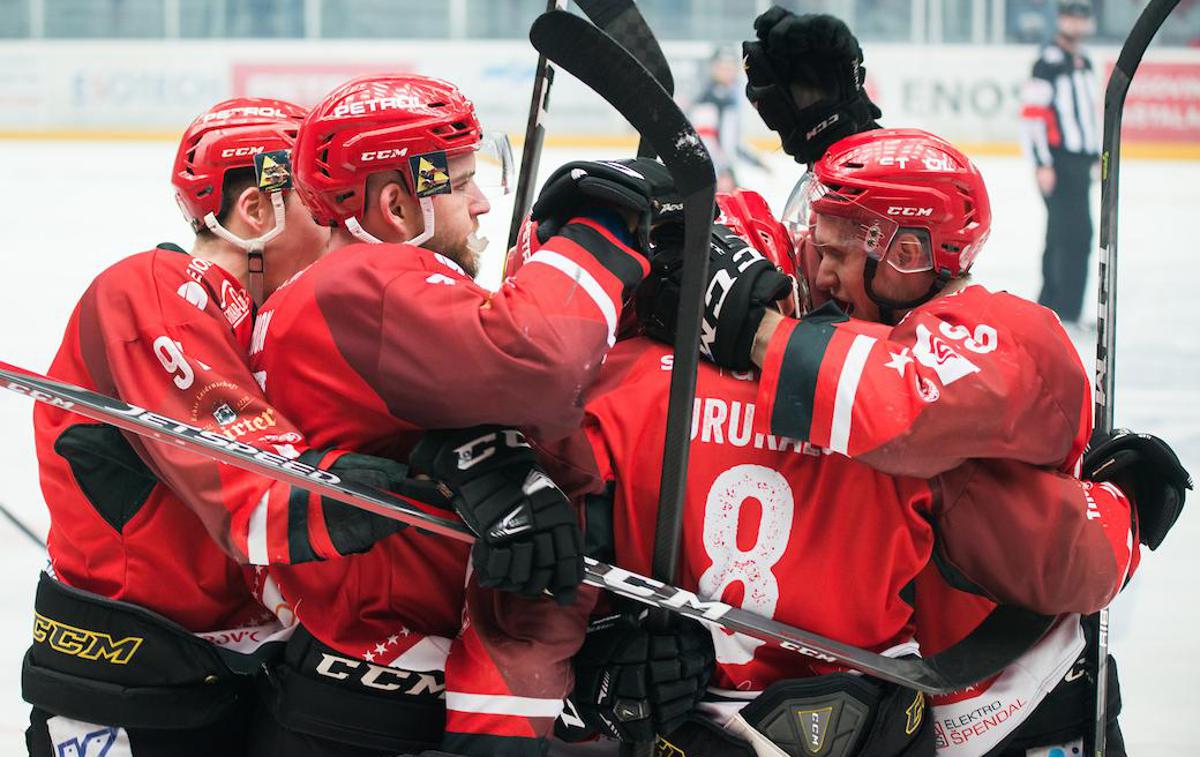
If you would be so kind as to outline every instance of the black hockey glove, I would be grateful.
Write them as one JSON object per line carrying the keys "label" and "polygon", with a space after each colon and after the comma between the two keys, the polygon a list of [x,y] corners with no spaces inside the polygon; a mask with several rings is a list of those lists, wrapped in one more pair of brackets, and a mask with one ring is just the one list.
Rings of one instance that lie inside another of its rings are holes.
{"label": "black hockey glove", "polygon": [[1185,503],[1186,491],[1193,488],[1192,480],[1175,453],[1164,440],[1149,434],[1135,433],[1126,429],[1116,429],[1105,437],[1093,440],[1082,460],[1082,477],[1087,480],[1112,482],[1133,499],[1137,514],[1140,541],[1152,550],[1157,549],[1179,516]]}
{"label": "black hockey glove", "polygon": [[780,136],[784,150],[799,163],[813,163],[836,141],[856,133],[878,127],[876,120],[882,115],[864,90],[865,73],[862,52],[857,39],[843,21],[833,16],[824,14],[798,15],[775,5],[755,19],[756,40],[742,43],[747,77],[746,94],[767,126]]}
{"label": "black hockey glove", "polygon": [[[748,370],[752,367],[751,354],[754,338],[767,306],[789,295],[792,290],[791,280],[760,253],[726,226],[713,225],[700,345],[701,355],[718,365],[736,370]],[[675,236],[675,227],[658,236],[650,275],[637,292],[637,313],[648,336],[670,344],[674,343],[682,274],[682,240]]]}
{"label": "black hockey glove", "polygon": [[[450,503],[432,482],[422,482],[410,478],[408,466],[389,459],[347,452],[327,468],[343,480],[401,494],[449,509]],[[322,503],[325,525],[334,549],[342,555],[365,552],[378,541],[407,527],[404,523],[377,515],[324,496]]]}
{"label": "black hockey glove", "polygon": [[620,612],[593,622],[581,649],[574,658],[575,686],[571,699],[586,726],[623,741],[653,741],[656,735],[669,733],[682,725],[704,694],[716,664],[711,635],[704,627],[693,621],[675,618],[670,628],[662,631],[652,631],[643,626],[646,610],[634,612]]}
{"label": "black hockey glove", "polygon": [[534,452],[520,431],[496,426],[480,426],[467,429],[430,431],[421,438],[410,457],[411,464],[447,486],[453,494],[454,507],[468,527],[479,537],[472,550],[472,562],[480,585],[536,597],[548,590],[560,604],[571,604],[584,575],[582,539],[575,508],[539,466]]}
{"label": "black hockey glove", "polygon": [[607,208],[635,213],[639,220],[639,240],[644,251],[651,225],[671,221],[682,217],[682,200],[675,188],[673,180],[663,163],[647,158],[604,161],[573,161],[562,166],[548,178],[531,211],[531,219],[537,222],[537,236],[543,243],[556,234],[572,218],[593,208]]}

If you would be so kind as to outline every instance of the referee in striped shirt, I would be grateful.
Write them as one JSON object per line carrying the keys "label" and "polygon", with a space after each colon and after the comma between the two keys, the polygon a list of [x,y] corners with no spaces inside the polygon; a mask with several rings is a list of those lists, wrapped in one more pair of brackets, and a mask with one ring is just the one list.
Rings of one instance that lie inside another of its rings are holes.
{"label": "referee in striped shirt", "polygon": [[1047,207],[1047,225],[1043,266],[1043,286],[1038,302],[1054,310],[1065,324],[1079,324],[1093,233],[1090,202],[1091,174],[1100,150],[1100,130],[1096,100],[1098,88],[1093,65],[1080,46],[1083,38],[1095,31],[1090,0],[1058,0],[1057,38],[1043,47],[1023,94],[1022,124],[1025,147],[1035,162],[1037,183]]}

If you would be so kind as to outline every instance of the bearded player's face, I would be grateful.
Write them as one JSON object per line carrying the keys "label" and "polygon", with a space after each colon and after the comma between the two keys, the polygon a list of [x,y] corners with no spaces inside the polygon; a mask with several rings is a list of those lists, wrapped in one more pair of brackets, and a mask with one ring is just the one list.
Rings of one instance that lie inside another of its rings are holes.
{"label": "bearded player's face", "polygon": [[479,227],[479,217],[490,211],[491,207],[487,198],[475,180],[476,160],[474,153],[450,157],[448,163],[452,192],[434,197],[435,225],[435,235],[424,246],[446,256],[462,267],[467,274],[473,278],[478,274],[480,246],[476,235]]}

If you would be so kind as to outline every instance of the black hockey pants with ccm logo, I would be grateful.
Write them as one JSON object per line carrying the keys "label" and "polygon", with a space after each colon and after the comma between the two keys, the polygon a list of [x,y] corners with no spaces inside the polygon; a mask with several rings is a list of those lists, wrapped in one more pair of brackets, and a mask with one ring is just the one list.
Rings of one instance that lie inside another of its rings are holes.
{"label": "black hockey pants with ccm logo", "polygon": [[143,608],[101,597],[66,585],[43,573],[35,597],[34,642],[27,652],[22,665],[22,695],[33,707],[25,741],[31,757],[240,757],[247,754],[248,729],[257,706],[253,674],[272,651],[269,645],[253,656],[225,653],[165,618]]}

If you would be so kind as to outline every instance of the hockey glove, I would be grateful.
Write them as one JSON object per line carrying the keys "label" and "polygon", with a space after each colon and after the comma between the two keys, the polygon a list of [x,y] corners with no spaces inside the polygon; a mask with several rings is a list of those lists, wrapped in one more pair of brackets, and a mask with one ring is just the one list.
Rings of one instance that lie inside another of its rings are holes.
{"label": "hockey glove", "polygon": [[846,24],[836,17],[824,14],[798,15],[776,5],[755,19],[756,40],[742,43],[748,84],[745,92],[766,125],[780,136],[784,151],[801,163],[813,163],[836,141],[856,133],[878,127],[876,120],[882,115],[864,90],[865,72],[860,44]]}
{"label": "hockey glove", "polygon": [[455,510],[478,538],[472,550],[472,561],[480,585],[534,597],[548,590],[563,606],[574,602],[577,587],[584,577],[582,539],[575,508],[538,465],[536,456],[520,431],[494,426],[479,426],[467,429],[430,431],[423,436],[409,457],[412,464],[447,486],[453,495]]}
{"label": "hockey glove", "polygon": [[[432,482],[422,482],[410,478],[408,466],[389,459],[354,453],[347,453],[340,456],[328,467],[328,471],[337,475],[343,480],[401,494],[448,509],[450,504]],[[326,529],[333,547],[341,555],[365,552],[378,541],[407,527],[404,523],[374,514],[330,498],[321,498]]]}
{"label": "hockey glove", "polygon": [[[767,306],[792,294],[792,281],[742,238],[723,225],[714,225],[711,239],[708,278],[706,285],[700,345],[701,355],[718,365],[735,370],[748,370],[752,367],[751,354],[754,338]],[[639,319],[648,335],[669,344],[674,343],[682,275],[682,244],[660,234],[650,275],[637,292],[637,307]]]}
{"label": "hockey glove", "polygon": [[571,699],[586,726],[623,741],[653,742],[656,734],[670,733],[684,723],[704,694],[715,665],[711,634],[697,622],[676,618],[669,629],[653,632],[642,625],[647,611],[625,612],[594,620],[581,649],[574,658],[575,686]]}
{"label": "hockey glove", "polygon": [[675,188],[673,180],[663,164],[647,158],[605,161],[573,161],[562,166],[549,177],[531,211],[531,218],[538,223],[537,234],[543,243],[556,234],[572,218],[596,209],[611,209],[623,212],[632,212],[638,219],[639,239],[645,251],[650,225],[672,221],[682,217],[682,200]]}
{"label": "hockey glove", "polygon": [[1185,503],[1186,491],[1193,488],[1192,479],[1168,444],[1157,436],[1133,432],[1126,429],[1116,429],[1106,436],[1094,441],[1084,455],[1082,463],[1082,478],[1098,482],[1111,481],[1132,498],[1136,509],[1140,542],[1153,550],[1157,549],[1179,516]]}

